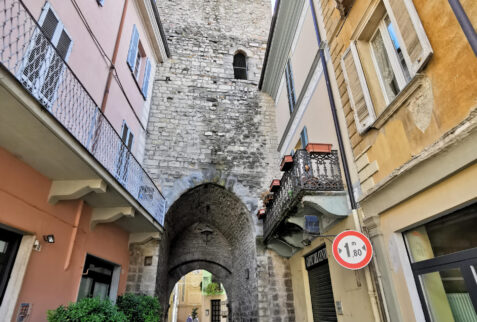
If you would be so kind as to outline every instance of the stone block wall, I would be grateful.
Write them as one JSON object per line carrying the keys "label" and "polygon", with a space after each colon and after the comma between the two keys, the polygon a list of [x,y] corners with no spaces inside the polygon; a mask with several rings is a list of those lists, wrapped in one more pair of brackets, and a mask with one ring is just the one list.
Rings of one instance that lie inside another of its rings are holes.
{"label": "stone block wall", "polygon": [[[224,283],[228,294],[233,296],[231,321],[268,321],[269,316],[277,317],[275,310],[259,317],[259,300],[269,289],[260,290],[258,285],[269,282],[277,277],[279,286],[287,269],[287,263],[271,253],[263,253],[259,258],[268,262],[268,257],[275,256],[280,269],[265,281],[261,281],[256,249],[256,236],[262,234],[262,226],[255,215],[261,205],[260,196],[268,187],[272,179],[280,177],[277,145],[274,101],[267,95],[257,90],[270,27],[271,11],[269,0],[171,0],[157,2],[171,54],[170,59],[158,67],[155,75],[144,162],[146,168],[163,192],[168,202],[165,233],[159,247],[156,293],[164,300],[171,289],[170,281],[178,278],[178,274],[197,267],[200,263],[221,275],[231,273],[230,281]],[[239,200],[244,207],[235,204],[235,209],[228,209],[226,202],[235,198],[222,198],[226,204],[218,204],[219,197],[205,194],[194,199],[199,201],[197,206],[181,213],[179,203],[190,202],[188,198],[180,198],[193,188],[210,183],[224,188]],[[224,237],[213,247],[181,252],[179,244],[200,246],[200,235],[191,231],[200,220],[207,222]],[[233,57],[239,51],[247,55],[247,80],[234,80]],[[272,307],[286,307],[287,296],[282,296],[282,287],[279,291],[272,290],[278,297],[270,297],[270,301],[278,301]],[[212,218],[220,215],[220,210],[228,211],[232,219],[228,225]],[[210,218],[199,211],[204,204],[211,205]],[[203,218],[194,222],[194,216]],[[167,216],[180,216],[172,219]],[[234,210],[238,215],[233,218]]]}

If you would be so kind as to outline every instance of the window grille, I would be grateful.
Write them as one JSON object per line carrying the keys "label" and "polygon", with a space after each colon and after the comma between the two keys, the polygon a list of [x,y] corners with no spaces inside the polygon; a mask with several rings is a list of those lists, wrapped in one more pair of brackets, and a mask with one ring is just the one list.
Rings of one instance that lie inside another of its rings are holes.
{"label": "window grille", "polygon": [[234,57],[233,63],[234,71],[234,75],[235,79],[241,79],[246,80],[247,78],[247,74],[246,57],[244,54],[239,52],[240,53],[235,54]]}

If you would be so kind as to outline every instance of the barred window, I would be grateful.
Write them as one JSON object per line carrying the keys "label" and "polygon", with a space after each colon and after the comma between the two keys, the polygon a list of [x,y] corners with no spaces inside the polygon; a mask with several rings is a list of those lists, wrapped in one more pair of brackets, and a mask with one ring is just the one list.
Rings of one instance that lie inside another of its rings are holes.
{"label": "barred window", "polygon": [[239,52],[234,55],[233,63],[234,73],[235,80],[236,79],[241,79],[246,80],[247,78],[247,72],[246,57],[244,53],[240,52]]}

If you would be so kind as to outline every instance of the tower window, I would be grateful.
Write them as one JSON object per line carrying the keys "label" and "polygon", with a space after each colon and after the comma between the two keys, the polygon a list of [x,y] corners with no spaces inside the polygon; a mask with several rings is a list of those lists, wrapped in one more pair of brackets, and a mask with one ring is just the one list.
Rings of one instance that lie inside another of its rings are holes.
{"label": "tower window", "polygon": [[235,79],[242,79],[246,80],[247,78],[247,74],[246,57],[244,53],[240,52],[239,52],[234,55],[233,63],[234,71],[234,75]]}

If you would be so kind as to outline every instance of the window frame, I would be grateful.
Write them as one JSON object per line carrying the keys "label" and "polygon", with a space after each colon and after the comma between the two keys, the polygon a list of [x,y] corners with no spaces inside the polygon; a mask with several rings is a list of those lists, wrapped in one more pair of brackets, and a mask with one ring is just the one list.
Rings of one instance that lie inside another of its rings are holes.
{"label": "window frame", "polygon": [[[233,57],[233,63],[232,63],[234,71],[234,79],[237,80],[248,80],[248,57],[246,53],[240,50],[236,52]],[[238,55],[242,55],[244,58],[244,62],[245,66],[240,66],[235,64],[235,59]],[[244,73],[245,78],[241,78],[237,77],[237,73],[236,72],[237,70],[245,72]]]}
{"label": "window frame", "polygon": [[[390,16],[386,13],[382,18],[368,42],[369,49],[373,63],[384,99],[385,99],[387,106],[399,95],[408,83],[405,77],[403,72],[393,45],[392,40],[389,34],[385,21],[386,17]],[[383,40],[385,46],[385,50],[391,66],[399,88],[399,92],[391,99],[388,96],[382,76],[382,72],[379,66],[376,55],[375,51],[372,45],[373,40],[375,39],[378,33],[380,33]],[[406,66],[409,70],[409,67],[406,61]],[[399,46],[402,46],[401,42]]]}

